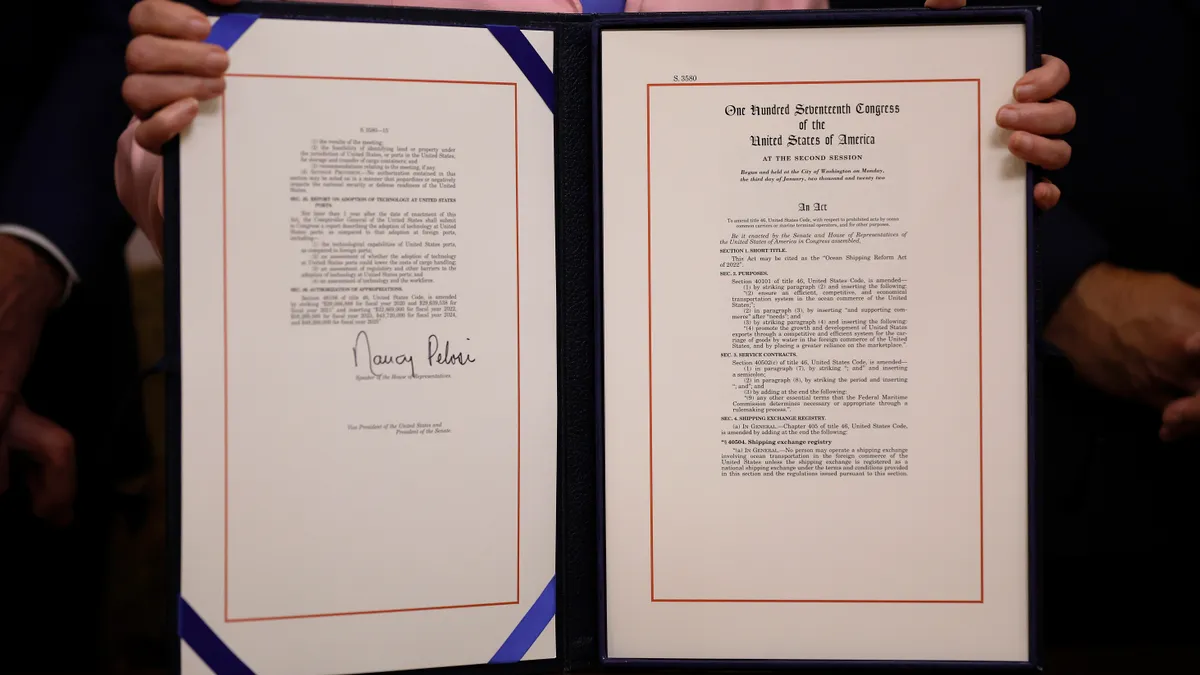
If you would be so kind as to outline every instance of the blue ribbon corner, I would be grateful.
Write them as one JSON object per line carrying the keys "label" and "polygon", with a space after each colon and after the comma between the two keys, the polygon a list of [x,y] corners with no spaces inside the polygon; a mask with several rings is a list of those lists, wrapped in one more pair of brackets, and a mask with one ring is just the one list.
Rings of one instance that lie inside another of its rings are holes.
{"label": "blue ribbon corner", "polygon": [[489,662],[491,664],[519,662],[533,645],[554,617],[556,612],[556,578],[552,576],[549,582],[503,644]]}
{"label": "blue ribbon corner", "polygon": [[487,25],[487,28],[521,71],[543,100],[553,115],[556,109],[554,75],[520,28],[509,26]]}
{"label": "blue ribbon corner", "polygon": [[204,42],[214,44],[228,51],[245,33],[260,16],[256,14],[240,13],[228,13],[220,16],[210,29],[210,33]]}
{"label": "blue ribbon corner", "polygon": [[199,615],[181,596],[178,600],[178,635],[210,669],[216,675],[253,675],[253,671],[231,650],[223,642],[207,625]]}

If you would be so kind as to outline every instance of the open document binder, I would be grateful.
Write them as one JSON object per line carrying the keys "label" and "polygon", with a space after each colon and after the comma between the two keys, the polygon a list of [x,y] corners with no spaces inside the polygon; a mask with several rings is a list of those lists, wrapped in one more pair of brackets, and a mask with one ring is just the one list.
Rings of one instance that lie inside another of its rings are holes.
{"label": "open document binder", "polygon": [[211,40],[230,50],[227,90],[164,155],[168,332],[172,573],[177,583],[181,673],[369,673],[453,667],[536,673],[628,667],[789,669],[808,665],[1038,667],[1038,605],[1031,257],[1032,173],[1008,153],[992,118],[1019,76],[1039,62],[1036,9],[584,16],[246,2],[215,16]]}

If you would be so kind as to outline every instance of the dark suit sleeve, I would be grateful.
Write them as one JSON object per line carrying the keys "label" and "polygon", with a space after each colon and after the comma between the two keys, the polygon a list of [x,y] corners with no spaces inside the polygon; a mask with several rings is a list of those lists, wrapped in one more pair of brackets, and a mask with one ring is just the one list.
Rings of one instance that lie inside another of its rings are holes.
{"label": "dark suit sleeve", "polygon": [[63,21],[77,27],[51,80],[24,129],[4,172],[0,190],[0,202],[5,205],[5,220],[35,231],[55,245],[70,262],[84,284],[95,266],[123,247],[133,229],[116,195],[113,174],[116,143],[131,117],[120,95],[125,72],[124,51],[130,39],[127,18],[134,0],[85,0],[59,4]]}
{"label": "dark suit sleeve", "polygon": [[1051,210],[1039,214],[1035,223],[1035,241],[1037,249],[1035,267],[1040,299],[1037,318],[1039,331],[1043,329],[1083,273],[1093,266],[1109,258],[1109,243],[1100,231],[1064,199]]}

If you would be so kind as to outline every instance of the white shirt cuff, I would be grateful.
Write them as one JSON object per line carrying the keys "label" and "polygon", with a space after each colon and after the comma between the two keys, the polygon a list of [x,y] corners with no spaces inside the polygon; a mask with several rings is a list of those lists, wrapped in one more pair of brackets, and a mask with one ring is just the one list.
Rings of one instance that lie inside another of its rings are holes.
{"label": "white shirt cuff", "polygon": [[66,280],[63,294],[60,304],[65,303],[69,297],[74,285],[80,281],[75,269],[58,247],[40,233],[25,227],[13,224],[0,224],[0,235],[6,234],[29,242],[39,247],[52,257],[62,266],[66,273]]}

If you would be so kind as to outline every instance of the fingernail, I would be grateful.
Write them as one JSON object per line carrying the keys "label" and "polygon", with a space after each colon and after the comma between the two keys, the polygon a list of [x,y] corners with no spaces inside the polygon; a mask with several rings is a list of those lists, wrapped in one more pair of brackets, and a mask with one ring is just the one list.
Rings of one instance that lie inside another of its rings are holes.
{"label": "fingernail", "polygon": [[998,123],[1002,126],[1007,127],[1015,126],[1019,118],[1019,114],[1014,108],[1006,106],[1000,109],[997,118]]}
{"label": "fingernail", "polygon": [[225,89],[225,82],[224,78],[218,78],[207,81],[206,88],[209,93],[213,95],[220,95]]}
{"label": "fingernail", "polygon": [[206,19],[193,19],[189,21],[189,29],[200,35],[207,35],[212,26]]}
{"label": "fingernail", "polygon": [[1032,139],[1027,133],[1017,133],[1012,136],[1012,142],[1016,150],[1023,151],[1028,151],[1032,149]]}
{"label": "fingernail", "polygon": [[1033,97],[1034,91],[1034,86],[1029,84],[1025,84],[1021,85],[1018,85],[1015,90],[1015,98],[1019,100],[1027,100]]}
{"label": "fingernail", "polygon": [[229,58],[226,52],[222,51],[215,51],[205,56],[205,66],[211,71],[222,71],[229,66]]}

